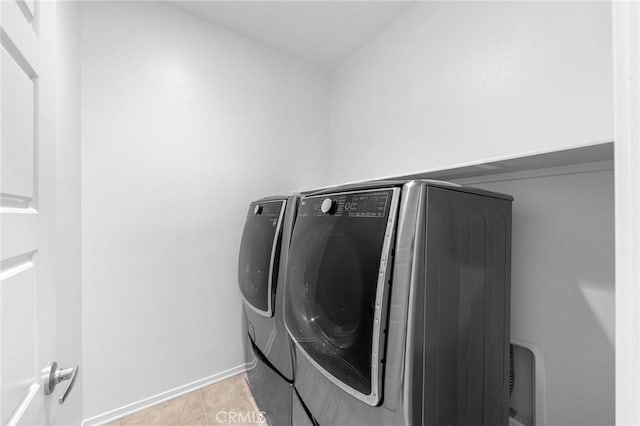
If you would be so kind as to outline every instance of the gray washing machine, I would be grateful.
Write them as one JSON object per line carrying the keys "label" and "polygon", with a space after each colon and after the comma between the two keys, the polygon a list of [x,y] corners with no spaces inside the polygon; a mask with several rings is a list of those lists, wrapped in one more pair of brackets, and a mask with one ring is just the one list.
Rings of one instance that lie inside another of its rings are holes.
{"label": "gray washing machine", "polygon": [[442,182],[413,180],[360,184],[328,189],[305,195],[300,200],[288,261],[285,306],[285,324],[295,344],[295,389],[300,399],[294,411],[303,419],[304,410],[319,425],[427,425],[432,426],[467,425],[506,426],[508,422],[508,378],[510,323],[510,262],[512,197]]}
{"label": "gray washing machine", "polygon": [[283,323],[284,273],[288,255],[290,238],[297,205],[297,196],[282,197],[267,197],[250,203],[241,240],[238,269],[238,282],[243,298],[243,335],[245,355],[247,366],[247,380],[258,405],[272,426],[289,426],[291,422],[291,409],[293,390],[293,374],[292,345]]}

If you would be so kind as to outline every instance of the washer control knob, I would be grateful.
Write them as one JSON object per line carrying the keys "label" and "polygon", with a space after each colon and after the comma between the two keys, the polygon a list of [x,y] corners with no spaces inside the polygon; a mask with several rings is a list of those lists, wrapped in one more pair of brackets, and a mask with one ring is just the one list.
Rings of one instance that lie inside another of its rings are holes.
{"label": "washer control knob", "polygon": [[260,204],[256,204],[253,211],[254,213],[254,215],[260,215],[262,213],[263,209],[263,208]]}
{"label": "washer control knob", "polygon": [[324,199],[321,205],[321,209],[322,213],[327,214],[331,214],[335,211],[336,204],[335,200],[334,200],[330,198],[325,198],[327,199]]}

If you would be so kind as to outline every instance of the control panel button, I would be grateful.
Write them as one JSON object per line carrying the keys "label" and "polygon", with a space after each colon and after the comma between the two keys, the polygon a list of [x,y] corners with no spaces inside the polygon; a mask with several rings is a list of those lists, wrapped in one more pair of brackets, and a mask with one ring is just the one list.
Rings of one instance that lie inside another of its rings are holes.
{"label": "control panel button", "polygon": [[330,198],[325,198],[327,199],[324,199],[321,205],[321,209],[322,213],[327,214],[331,214],[335,211],[336,204],[335,200],[334,200]]}

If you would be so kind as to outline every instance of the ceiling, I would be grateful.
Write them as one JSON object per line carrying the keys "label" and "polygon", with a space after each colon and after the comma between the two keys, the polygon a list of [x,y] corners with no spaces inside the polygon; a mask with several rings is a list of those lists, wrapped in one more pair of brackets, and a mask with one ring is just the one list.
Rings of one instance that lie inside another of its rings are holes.
{"label": "ceiling", "polygon": [[415,1],[267,1],[239,1],[167,1],[166,3],[187,13],[201,18],[226,29],[236,32],[253,40],[328,69],[336,67],[408,9]]}

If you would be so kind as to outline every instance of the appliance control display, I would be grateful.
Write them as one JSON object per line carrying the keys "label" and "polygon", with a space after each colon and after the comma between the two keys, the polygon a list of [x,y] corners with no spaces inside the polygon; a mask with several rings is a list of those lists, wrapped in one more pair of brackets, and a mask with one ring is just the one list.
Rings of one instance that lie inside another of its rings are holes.
{"label": "appliance control display", "polygon": [[346,216],[352,218],[382,218],[386,216],[391,193],[391,191],[369,192],[339,194],[302,200],[298,216],[302,217],[309,216],[333,216],[337,217]]}
{"label": "appliance control display", "polygon": [[349,210],[349,217],[384,217],[389,195],[388,193],[365,193],[363,194],[357,194],[353,196]]}
{"label": "appliance control display", "polygon": [[[265,201],[267,202],[256,203],[252,204],[250,208],[250,213],[255,217],[255,220],[265,220],[269,222],[272,227],[276,227],[278,222],[283,205],[282,201]],[[262,217],[262,219],[258,218]]]}

